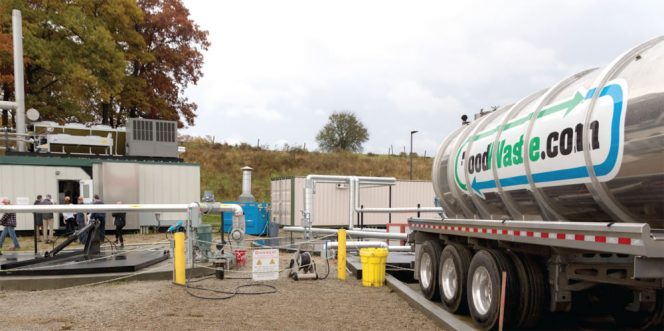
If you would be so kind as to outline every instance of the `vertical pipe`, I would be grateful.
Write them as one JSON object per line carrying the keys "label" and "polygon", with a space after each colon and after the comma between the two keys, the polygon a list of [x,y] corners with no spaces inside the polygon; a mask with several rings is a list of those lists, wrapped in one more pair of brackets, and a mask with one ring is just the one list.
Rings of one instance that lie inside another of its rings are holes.
{"label": "vertical pipe", "polygon": [[345,280],[346,278],[346,229],[339,229],[338,232],[338,280]]}
{"label": "vertical pipe", "polygon": [[176,232],[174,235],[175,246],[174,251],[174,283],[180,285],[185,285],[186,279],[185,254],[185,234],[182,232]]}
{"label": "vertical pipe", "polygon": [[[391,185],[387,188],[389,188],[388,205],[389,208],[392,208],[392,187]],[[392,215],[390,212],[388,215],[388,224],[391,224],[392,222]]]}
{"label": "vertical pipe", "polygon": [[413,152],[413,133],[411,130],[410,141],[410,151],[409,155],[410,167],[410,180],[414,179],[413,178],[413,160],[412,156]]}
{"label": "vertical pipe", "polygon": [[23,153],[26,149],[24,140],[26,131],[25,116],[24,74],[23,51],[22,19],[20,10],[13,9],[12,14],[13,46],[13,48],[15,94],[16,110],[16,131],[18,139],[17,142],[18,151]]}
{"label": "vertical pipe", "polygon": [[193,252],[193,238],[191,230],[192,230],[193,224],[197,225],[201,223],[200,207],[198,203],[194,203],[188,206],[188,219],[185,223],[186,239],[187,250],[186,251],[186,257],[189,261],[190,268],[193,268],[194,259]]}
{"label": "vertical pipe", "polygon": [[349,184],[349,218],[348,222],[350,231],[354,228],[354,215],[355,199],[356,189],[355,185],[358,179],[354,177],[350,177],[348,182]]}
{"label": "vertical pipe", "polygon": [[[360,212],[360,228],[363,229],[364,225],[364,213],[362,212]],[[364,209],[364,207],[365,206],[361,205],[361,209]]]}
{"label": "vertical pipe", "polygon": [[239,202],[251,202],[255,201],[255,200],[251,192],[252,180],[252,174],[253,168],[246,166],[241,169],[243,173],[242,182],[242,192],[239,198]]}
{"label": "vertical pipe", "polygon": [[312,222],[313,195],[314,191],[313,184],[313,180],[307,179],[305,183],[304,194],[304,201],[303,222],[303,226],[305,229],[305,239],[311,239],[310,231]]}

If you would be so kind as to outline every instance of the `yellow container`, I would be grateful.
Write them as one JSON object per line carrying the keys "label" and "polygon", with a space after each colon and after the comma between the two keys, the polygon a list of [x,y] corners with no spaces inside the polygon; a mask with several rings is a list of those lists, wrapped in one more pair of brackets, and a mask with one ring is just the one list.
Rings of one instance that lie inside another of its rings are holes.
{"label": "yellow container", "polygon": [[360,251],[360,255],[362,266],[362,285],[368,287],[380,287],[384,285],[385,279],[386,262],[388,251],[386,248],[362,248]]}

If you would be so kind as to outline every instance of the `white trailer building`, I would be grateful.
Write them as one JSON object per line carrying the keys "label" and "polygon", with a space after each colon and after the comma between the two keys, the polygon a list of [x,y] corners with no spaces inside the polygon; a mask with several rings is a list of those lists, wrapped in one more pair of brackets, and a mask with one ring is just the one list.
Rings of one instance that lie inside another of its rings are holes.
{"label": "white trailer building", "polygon": [[[61,156],[50,154],[0,156],[0,197],[7,197],[15,204],[32,204],[37,195],[51,194],[55,203],[63,203],[65,195],[72,196],[75,202],[77,196],[82,195],[88,200],[95,194],[99,194],[106,204],[121,201],[126,204],[179,203],[188,203],[199,200],[200,188],[200,165],[175,161],[164,161],[156,159],[134,160],[126,158],[119,159],[88,156],[83,157]],[[153,213],[136,213],[127,215],[127,225],[125,229],[135,230],[144,227],[160,225],[167,226],[185,218],[184,213],[165,213],[157,216]],[[30,214],[17,214],[17,230],[33,230],[33,216]],[[106,221],[106,229],[112,229],[113,225],[111,221]],[[56,229],[60,223],[61,215],[56,215]]]}
{"label": "white trailer building", "polygon": [[[361,186],[360,191],[360,205],[366,208],[383,208],[392,207],[429,208],[434,207],[434,199],[435,195],[431,181],[399,180],[395,185],[387,186]],[[304,199],[305,177],[280,177],[272,179],[271,188],[272,220],[281,225],[302,225],[302,212],[304,208]],[[312,226],[332,226],[336,227],[348,225],[349,199],[349,189],[348,184],[327,183],[322,182],[316,184],[316,192],[314,196]],[[368,226],[384,226],[388,224],[403,224],[407,223],[408,218],[417,216],[417,212],[409,213],[380,214],[368,213],[363,215],[363,225]],[[421,213],[420,217],[436,217],[436,213]],[[355,225],[362,220],[362,216],[355,215]]]}

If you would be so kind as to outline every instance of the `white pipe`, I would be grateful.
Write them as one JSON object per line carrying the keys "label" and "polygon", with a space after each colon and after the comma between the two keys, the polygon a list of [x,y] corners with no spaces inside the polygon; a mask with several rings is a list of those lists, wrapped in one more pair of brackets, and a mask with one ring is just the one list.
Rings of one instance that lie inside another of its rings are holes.
{"label": "white pipe", "polygon": [[[349,237],[365,238],[386,239],[396,239],[403,240],[407,239],[407,233],[399,233],[377,232],[370,231],[352,230],[347,230],[346,232]],[[311,227],[310,231],[314,233],[329,234],[335,234],[339,231],[337,229],[315,228]],[[283,228],[284,231],[295,232],[305,232],[305,228],[292,226],[288,226]]]}
{"label": "white pipe", "polygon": [[0,109],[4,109],[13,110],[17,108],[17,106],[15,102],[9,101],[4,101],[0,100]]}
{"label": "white pipe", "polygon": [[350,188],[349,193],[349,207],[348,214],[349,212],[348,219],[348,227],[351,231],[354,227],[354,219],[355,213],[352,207],[354,204],[356,192],[356,186],[359,186],[357,177],[350,177],[349,180],[349,184]]}
{"label": "white pipe", "polygon": [[[346,241],[346,249],[374,248],[387,248],[391,252],[413,252],[413,247],[409,245],[402,246],[400,245],[389,245],[385,242],[381,241]],[[338,248],[338,242],[327,242],[324,246],[324,250],[330,249],[334,249]]]}
{"label": "white pipe", "polygon": [[418,212],[425,213],[438,213],[443,212],[443,209],[439,207],[419,207],[421,208],[413,207],[396,207],[394,208],[363,208],[365,209],[357,208],[356,210],[357,212],[374,213],[414,213]]}
{"label": "white pipe", "polygon": [[[22,135],[26,133],[25,114],[24,76],[23,47],[22,20],[20,10],[13,9],[12,13],[13,47],[14,76],[16,115],[16,130],[17,134]],[[26,150],[24,141],[17,141],[18,152],[23,152]]]}
{"label": "white pipe", "polygon": [[23,213],[46,212],[186,212],[191,207],[195,208],[200,212],[204,214],[226,212],[232,212],[236,215],[242,215],[243,211],[241,206],[233,204],[209,203],[195,203],[191,204],[104,204],[64,205],[0,205],[0,213]]}

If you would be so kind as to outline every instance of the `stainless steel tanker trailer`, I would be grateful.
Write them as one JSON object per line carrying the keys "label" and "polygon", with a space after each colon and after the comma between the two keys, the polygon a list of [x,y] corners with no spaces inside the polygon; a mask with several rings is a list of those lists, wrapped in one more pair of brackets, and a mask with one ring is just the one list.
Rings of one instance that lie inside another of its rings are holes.
{"label": "stainless steel tanker trailer", "polygon": [[604,68],[584,71],[509,105],[478,115],[470,122],[463,118],[463,125],[443,141],[434,160],[432,179],[437,198],[444,212],[439,219],[411,218],[409,239],[416,251],[415,274],[424,295],[431,300],[440,299],[446,310],[456,313],[469,312],[477,326],[488,329],[497,327],[500,304],[502,272],[506,273],[504,320],[507,328],[533,328],[545,313],[568,310],[583,305],[605,310],[618,324],[637,328],[658,327],[664,318],[664,36],[630,49]]}

